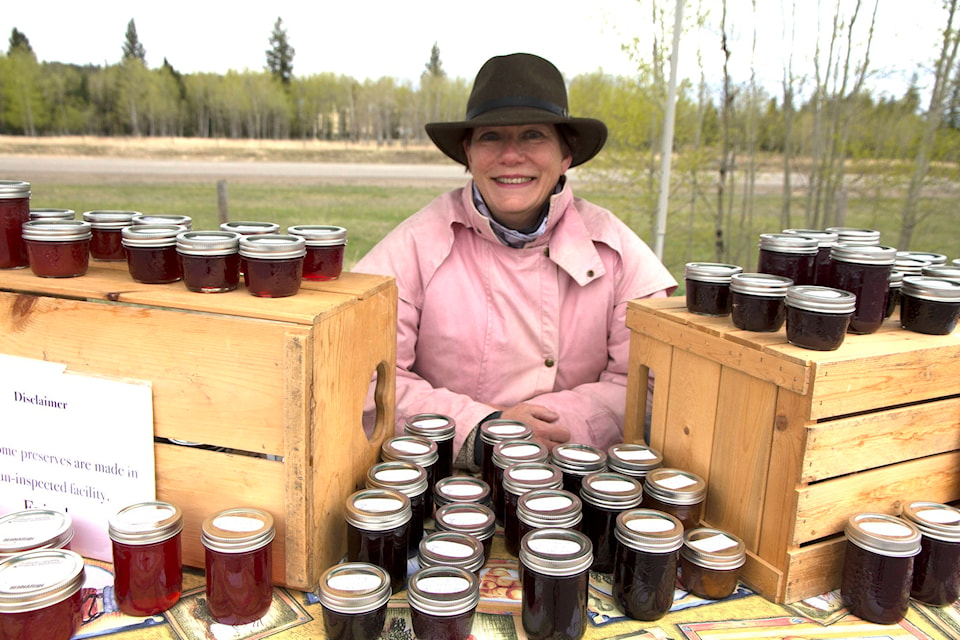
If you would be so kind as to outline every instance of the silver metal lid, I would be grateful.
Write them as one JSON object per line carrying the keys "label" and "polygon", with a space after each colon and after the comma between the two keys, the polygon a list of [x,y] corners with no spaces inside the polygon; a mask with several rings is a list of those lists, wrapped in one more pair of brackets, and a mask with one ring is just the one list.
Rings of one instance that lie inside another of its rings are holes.
{"label": "silver metal lid", "polygon": [[235,221],[221,223],[219,228],[223,231],[230,231],[238,233],[242,235],[253,235],[274,234],[278,232],[280,227],[278,223],[253,221]]}
{"label": "silver metal lid", "polygon": [[931,277],[954,279],[960,279],[960,265],[953,266],[945,265],[932,265],[923,268],[921,275]]}
{"label": "silver metal lid", "polygon": [[437,509],[434,518],[437,530],[448,531],[455,531],[471,535],[482,541],[486,540],[494,535],[496,527],[495,517],[491,508],[483,504],[458,502],[445,505]]}
{"label": "silver metal lid", "polygon": [[92,227],[96,229],[120,229],[133,224],[133,218],[136,216],[142,216],[141,212],[122,210],[95,210],[91,211],[83,212],[82,219],[91,223]]}
{"label": "silver metal lid", "polygon": [[184,226],[189,230],[192,226],[192,217],[179,214],[148,214],[138,213],[131,218],[134,225],[177,225]]}
{"label": "silver metal lid", "polygon": [[396,490],[410,497],[419,496],[426,492],[428,485],[428,475],[424,468],[413,462],[396,460],[377,463],[369,468],[366,475],[366,488],[387,488]]}
{"label": "silver metal lid", "polygon": [[692,262],[685,265],[684,274],[685,279],[718,284],[728,284],[732,275],[742,272],[742,268],[736,265],[720,263],[698,262]]}
{"label": "silver metal lid", "polygon": [[960,509],[954,506],[925,501],[915,501],[904,507],[901,517],[915,525],[923,535],[943,541],[952,542],[960,542]]}
{"label": "silver metal lid", "polygon": [[492,446],[501,441],[514,439],[523,440],[530,440],[533,434],[532,429],[527,425],[520,421],[496,419],[488,421],[482,424],[480,428],[480,437],[482,442]]}
{"label": "silver metal lid", "polygon": [[12,180],[0,180],[0,199],[30,198],[31,194],[31,184],[28,182]]}
{"label": "silver metal lid", "polygon": [[706,493],[706,483],[701,477],[691,472],[673,468],[662,467],[651,471],[647,475],[643,486],[646,494],[666,504],[681,505],[695,504],[703,500]]}
{"label": "silver metal lid", "polygon": [[384,461],[399,460],[413,462],[425,468],[429,467],[437,462],[439,458],[437,443],[426,438],[410,435],[403,435],[388,439],[381,446],[381,457]]}
{"label": "silver metal lid", "polygon": [[259,549],[270,543],[275,537],[274,519],[271,514],[258,509],[241,507],[225,510],[208,517],[203,521],[201,528],[201,543],[208,549],[223,553],[241,553]]}
{"label": "silver metal lid", "polygon": [[607,448],[607,465],[610,470],[630,476],[644,478],[649,471],[662,465],[663,457],[661,453],[645,444],[637,443],[619,443]]}
{"label": "silver metal lid", "polygon": [[495,466],[502,469],[519,462],[546,462],[550,456],[550,452],[544,445],[532,440],[509,440],[495,444],[492,454],[492,461]]}
{"label": "silver metal lid", "polygon": [[532,490],[541,489],[561,489],[563,484],[562,472],[555,466],[546,462],[523,462],[508,466],[503,473],[503,486],[504,490],[518,496],[522,495]]}
{"label": "silver metal lid", "polygon": [[409,497],[397,490],[386,488],[369,488],[355,492],[347,498],[345,512],[345,518],[348,523],[359,529],[370,531],[386,531],[397,528],[409,522],[412,517],[412,509]]}
{"label": "silver metal lid", "polygon": [[580,495],[583,502],[600,508],[612,510],[624,510],[638,506],[642,498],[642,486],[640,482],[629,476],[613,472],[606,471],[591,474],[583,478],[580,490]]}
{"label": "silver metal lid", "polygon": [[455,475],[437,480],[434,486],[434,503],[439,507],[447,504],[460,502],[490,505],[492,493],[489,484],[482,479],[471,476],[463,476]]}
{"label": "silver metal lid", "polygon": [[71,517],[68,513],[47,509],[29,509],[10,513],[0,517],[0,558],[29,550],[49,548],[63,548],[73,539],[74,531]]}
{"label": "silver metal lid", "polygon": [[585,476],[605,469],[607,465],[607,453],[598,448],[587,444],[571,443],[557,445],[551,452],[551,463],[560,468],[562,472],[574,475]]}
{"label": "silver metal lid", "polygon": [[298,236],[275,234],[261,234],[259,235],[242,235],[239,242],[239,254],[243,257],[274,260],[293,259],[305,256],[306,252],[306,244],[303,238]]}
{"label": "silver metal lid", "polygon": [[825,231],[837,234],[838,238],[837,242],[852,245],[858,245],[862,246],[869,245],[878,245],[880,241],[880,231],[876,230],[859,228],[845,227],[829,227]]}
{"label": "silver metal lid", "polygon": [[947,262],[947,256],[942,254],[929,252],[915,251],[897,251],[897,258],[902,258],[918,260],[930,263],[932,265],[945,265]]}
{"label": "silver metal lid", "polygon": [[804,236],[810,238],[817,239],[820,248],[829,247],[839,240],[839,235],[834,232],[820,230],[806,229],[785,229],[781,233]]}
{"label": "silver metal lid", "polygon": [[819,249],[819,240],[803,235],[780,233],[765,233],[759,235],[759,249],[762,250],[800,255],[812,255],[817,253]]}
{"label": "silver metal lid", "polygon": [[888,283],[890,287],[896,288],[901,287],[904,275],[903,273],[895,270],[892,270],[888,278]]}
{"label": "silver metal lid", "polygon": [[549,576],[560,577],[577,575],[589,569],[593,561],[593,548],[590,539],[581,532],[570,529],[544,528],[532,530],[523,536],[519,553],[520,562],[534,572]]}
{"label": "silver metal lid", "polygon": [[684,532],[683,545],[680,550],[680,556],[694,564],[705,568],[717,570],[731,570],[739,568],[746,562],[746,551],[744,542],[737,536],[719,529],[707,528],[696,528]]}
{"label": "silver metal lid", "polygon": [[77,593],[83,585],[85,575],[83,558],[79,554],[63,549],[46,549],[30,551],[16,555],[0,562],[0,614],[11,614],[27,612],[45,608],[63,601]]}
{"label": "silver metal lid", "polygon": [[46,219],[42,220],[32,220],[22,224],[22,239],[38,242],[63,242],[80,241],[90,239],[92,235],[91,226],[89,222],[74,220]]}
{"label": "silver metal lid", "polygon": [[391,579],[386,570],[374,564],[359,562],[349,562],[332,566],[322,573],[318,587],[317,596],[322,606],[334,611],[345,614],[358,614],[373,611],[387,604],[391,595]]}
{"label": "silver metal lid", "polygon": [[565,490],[559,489],[535,489],[520,495],[517,507],[517,516],[519,521],[532,528],[568,528],[576,526],[582,519],[582,502],[579,497]]}
{"label": "silver metal lid", "polygon": [[850,517],[845,528],[845,534],[848,541],[870,552],[892,557],[908,557],[916,555],[921,550],[921,535],[919,529],[911,522],[891,515],[876,513],[859,513]]}
{"label": "silver metal lid", "polygon": [[31,208],[29,212],[29,220],[48,220],[52,219],[73,220],[75,217],[75,211],[71,209],[45,208]]}
{"label": "silver metal lid", "polygon": [[771,297],[784,297],[788,288],[793,285],[793,280],[784,276],[762,273],[741,273],[732,276],[730,288],[732,292],[748,295]]}
{"label": "silver metal lid", "polygon": [[480,571],[485,561],[485,555],[482,543],[474,536],[460,532],[452,531],[436,531],[423,538],[420,542],[418,550],[418,559],[420,567],[441,566],[456,566],[472,572]]}
{"label": "silver metal lid", "polygon": [[823,286],[805,285],[796,285],[788,288],[785,300],[786,305],[800,310],[839,315],[853,313],[856,307],[856,295],[850,292]]}
{"label": "silver metal lid", "polygon": [[179,507],[165,502],[151,501],[130,505],[123,508],[108,521],[108,535],[112,540],[129,545],[145,545],[161,542],[171,538],[183,530],[183,516]]}
{"label": "silver metal lid", "polygon": [[923,300],[939,302],[960,302],[960,279],[955,280],[951,279],[922,276],[904,276],[901,295],[908,295]]}
{"label": "silver metal lid", "polygon": [[160,224],[144,224],[123,227],[121,231],[121,242],[124,246],[148,248],[175,246],[177,235],[189,229],[182,225]]}
{"label": "silver metal lid", "polygon": [[633,509],[618,514],[616,521],[615,535],[616,539],[629,548],[640,551],[663,554],[675,551],[681,547],[683,543],[684,527],[680,520],[668,513],[651,509]]}
{"label": "silver metal lid", "polygon": [[238,252],[240,234],[235,232],[208,230],[188,231],[182,232],[176,236],[177,251],[182,254],[196,256],[217,256],[234,254]]}
{"label": "silver metal lid", "polygon": [[455,437],[456,429],[456,422],[450,416],[434,413],[421,413],[406,418],[404,422],[404,432],[409,435],[414,435],[430,439],[436,442],[446,441]]}
{"label": "silver metal lid", "polygon": [[875,265],[894,265],[896,258],[896,248],[874,244],[870,245],[859,245],[841,242],[831,247],[830,256],[831,260],[860,264]]}
{"label": "silver metal lid", "polygon": [[344,245],[347,243],[346,236],[347,232],[345,228],[339,226],[325,225],[296,225],[287,227],[287,234],[300,236],[305,239],[307,246],[331,246]]}
{"label": "silver metal lid", "polygon": [[894,262],[894,269],[901,272],[905,275],[921,275],[924,268],[933,265],[929,261],[911,258],[897,256]]}
{"label": "silver metal lid", "polygon": [[428,615],[442,617],[457,616],[475,609],[480,600],[479,579],[475,574],[460,567],[448,566],[434,566],[420,569],[409,578],[407,590],[407,597],[410,607]]}

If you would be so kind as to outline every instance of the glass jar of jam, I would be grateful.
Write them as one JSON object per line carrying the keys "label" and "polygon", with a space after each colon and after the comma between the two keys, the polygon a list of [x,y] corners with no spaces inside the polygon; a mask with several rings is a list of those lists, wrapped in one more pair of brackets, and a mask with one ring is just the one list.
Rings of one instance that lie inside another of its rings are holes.
{"label": "glass jar of jam", "polygon": [[313,281],[325,281],[337,279],[341,274],[344,258],[344,252],[347,242],[346,237],[347,231],[343,227],[328,225],[297,225],[288,227],[287,234],[304,237],[306,244],[306,254],[304,260],[303,279]]}
{"label": "glass jar of jam", "polygon": [[176,239],[176,249],[181,261],[184,284],[188,290],[200,293],[217,293],[235,290],[239,284],[239,234],[225,231],[186,231],[179,234]]}
{"label": "glass jar of jam", "polygon": [[201,542],[205,550],[206,591],[208,611],[213,619],[221,624],[232,625],[246,624],[262,618],[269,611],[272,601],[272,541],[275,536],[274,519],[268,512],[251,508],[235,508],[222,511],[206,518],[201,525]]}
{"label": "glass jar of jam", "polygon": [[693,473],[674,468],[661,467],[648,473],[644,485],[643,507],[662,511],[674,516],[682,523],[685,529],[692,529],[700,526],[706,492],[706,483],[701,477]]}
{"label": "glass jar of jam", "polygon": [[903,329],[915,332],[934,335],[947,335],[953,332],[960,316],[960,280],[954,280],[921,276],[905,276],[901,290],[900,311],[900,324]]}
{"label": "glass jar of jam", "polygon": [[715,600],[726,598],[735,591],[739,578],[740,569],[746,561],[746,547],[740,538],[719,529],[698,528],[685,531],[679,558],[679,575],[681,584],[690,592],[701,598]]}
{"label": "glass jar of jam", "polygon": [[860,245],[845,244],[841,242],[831,248],[831,281],[827,286],[851,292],[857,296],[857,304],[848,329],[851,333],[862,334],[874,333],[881,326],[886,308],[886,301],[891,273],[895,259],[896,249],[879,245]]}
{"label": "glass jar of jam", "polygon": [[565,490],[575,495],[579,495],[582,479],[590,474],[605,470],[607,466],[607,453],[591,445],[575,443],[566,443],[556,446],[551,452],[550,462],[562,471]]}
{"label": "glass jar of jam", "polygon": [[518,532],[521,540],[528,533],[536,529],[553,528],[580,530],[583,518],[582,501],[579,497],[563,489],[537,489],[526,492],[519,497],[517,505]]}
{"label": "glass jar of jam", "polygon": [[151,225],[143,224],[125,227],[121,229],[122,243],[126,253],[129,272],[134,281],[146,284],[163,284],[179,281],[182,277],[181,263],[176,249],[177,235],[188,230],[184,225]]}
{"label": "glass jar of jam", "polygon": [[437,444],[438,458],[435,469],[435,477],[437,481],[452,475],[452,466],[454,457],[453,444],[456,431],[456,422],[450,417],[434,413],[415,414],[405,419],[404,424],[404,434],[417,436],[431,440]]}
{"label": "glass jar of jam", "polygon": [[492,457],[494,469],[494,482],[491,486],[493,509],[498,522],[503,525],[504,519],[504,509],[505,499],[503,485],[503,475],[505,468],[514,464],[524,462],[545,462],[549,459],[550,451],[543,445],[538,442],[532,441],[504,441],[495,445]]}
{"label": "glass jar of jam", "polygon": [[29,263],[27,252],[22,236],[22,225],[29,221],[31,186],[28,182],[9,180],[0,180],[0,269],[7,269],[26,268]]}
{"label": "glass jar of jam", "polygon": [[410,578],[407,595],[412,625],[415,637],[420,640],[466,640],[471,634],[475,611],[480,599],[479,578],[473,573],[458,567],[433,566],[419,569]]}
{"label": "glass jar of jam", "polygon": [[427,475],[427,489],[424,495],[425,504],[424,514],[427,518],[434,512],[433,496],[436,483],[436,467],[439,457],[437,444],[431,440],[417,436],[403,435],[388,439],[381,445],[381,460],[386,461],[402,461],[411,462],[418,465],[424,469]]}
{"label": "glass jar of jam", "polygon": [[113,261],[119,262],[127,260],[122,241],[122,229],[132,225],[134,216],[143,215],[136,211],[118,210],[95,210],[82,213],[82,219],[90,223],[92,234],[90,249],[90,255],[92,259],[100,261]]}
{"label": "glass jar of jam", "polygon": [[908,504],[904,509],[901,517],[915,525],[921,534],[921,550],[914,560],[911,597],[921,602],[935,606],[949,605],[957,601],[960,596],[960,509],[953,506],[925,501],[918,501]]}
{"label": "glass jar of jam", "polygon": [[391,587],[394,593],[403,590],[406,577],[406,568],[412,511],[409,498],[395,489],[373,488],[358,491],[350,495],[346,501],[345,516],[347,527],[347,559],[351,562],[367,562],[384,568],[391,575]]}
{"label": "glass jar of jam", "polygon": [[916,260],[926,262],[934,266],[947,264],[947,256],[939,253],[916,251],[898,251],[897,254],[898,259],[900,258]]}
{"label": "glass jar of jam", "polygon": [[587,476],[583,480],[580,492],[583,516],[581,530],[592,541],[594,557],[592,570],[602,573],[609,573],[613,572],[616,546],[615,533],[617,516],[624,511],[635,508],[642,502],[642,484],[633,478],[612,472],[599,472]]}
{"label": "glass jar of jam", "polygon": [[0,517],[0,560],[29,551],[40,549],[69,549],[74,535],[74,529],[71,516],[67,513],[48,509],[29,509],[10,513]]}
{"label": "glass jar of jam", "polygon": [[54,208],[31,208],[29,214],[29,220],[50,220],[54,219],[65,220],[74,220],[76,212],[72,209]]}
{"label": "glass jar of jam", "polygon": [[759,273],[741,273],[733,276],[731,280],[731,293],[732,297],[731,316],[732,323],[739,329],[758,332],[775,332],[781,329],[785,320],[785,300],[787,289],[794,284],[791,279],[778,275]]}
{"label": "glass jar of jam", "polygon": [[879,245],[881,235],[880,231],[871,229],[848,227],[829,227],[824,231],[837,234],[837,242],[852,245],[860,246]]}
{"label": "glass jar of jam", "polygon": [[138,213],[131,218],[134,225],[172,225],[183,226],[188,230],[192,229],[192,217],[179,214],[148,214]]}
{"label": "glass jar of jam", "polygon": [[684,530],[681,522],[668,513],[649,509],[636,509],[622,512],[617,518],[615,534],[618,541],[613,576],[613,592],[614,598],[621,610],[633,619],[648,621],[656,620],[664,616],[673,604],[678,562],[678,551],[682,545]]}
{"label": "glass jar of jam", "polygon": [[383,462],[373,465],[368,471],[366,477],[366,488],[389,488],[404,494],[409,498],[411,507],[411,516],[408,540],[407,557],[413,557],[417,552],[424,533],[424,521],[433,514],[426,513],[426,493],[428,489],[428,482],[426,470],[414,463],[400,460]]}
{"label": "glass jar of jam", "polygon": [[120,611],[128,615],[138,617],[154,615],[168,609],[178,602],[182,589],[182,566],[181,533],[183,526],[182,512],[177,506],[163,502],[146,502],[126,506],[108,521],[108,534],[112,543],[114,574],[114,594]]}
{"label": "glass jar of jam", "polygon": [[921,533],[911,522],[890,515],[875,513],[860,513],[850,517],[845,528],[846,543],[841,584],[841,596],[844,606],[857,617],[879,624],[892,624],[900,621],[907,612],[912,584],[914,561],[921,548]]}
{"label": "glass jar of jam", "polygon": [[481,478],[492,488],[495,478],[495,473],[492,459],[494,446],[502,441],[513,440],[531,440],[533,435],[532,429],[528,425],[518,421],[497,419],[487,421],[480,426],[479,436],[482,444],[481,467]]}
{"label": "glass jar of jam", "polygon": [[84,221],[70,220],[36,220],[24,223],[22,230],[23,241],[26,246],[31,269],[35,276],[52,278],[81,276],[86,273],[89,265],[89,252],[91,233],[90,224]]}
{"label": "glass jar of jam", "polygon": [[887,298],[884,316],[885,319],[890,318],[900,302],[900,292],[902,287],[903,277],[903,273],[893,270],[890,275],[888,281],[888,289]]}
{"label": "glass jar of jam", "polygon": [[638,443],[619,443],[607,448],[607,465],[610,471],[635,478],[642,483],[649,471],[662,466],[663,458],[660,452],[644,444]]}
{"label": "glass jar of jam", "polygon": [[789,279],[798,285],[814,284],[816,260],[819,250],[819,240],[802,235],[781,233],[766,233],[760,235],[759,243],[758,272],[782,276]]}
{"label": "glass jar of jam", "polygon": [[433,566],[456,566],[478,575],[484,564],[484,551],[482,543],[473,536],[459,532],[451,531],[436,531],[425,537],[420,543],[418,551],[418,563],[421,568]]}
{"label": "glass jar of jam", "polygon": [[317,595],[322,608],[326,637],[330,640],[350,640],[380,637],[386,621],[387,607],[391,593],[389,574],[381,567],[368,563],[342,563],[329,568],[321,575]]}
{"label": "glass jar of jam", "polygon": [[435,515],[435,527],[437,531],[451,531],[473,536],[481,543],[484,551],[484,562],[489,560],[491,552],[493,539],[496,529],[495,517],[491,508],[483,505],[472,503],[452,503],[437,509]]}
{"label": "glass jar of jam", "polygon": [[588,607],[589,569],[592,563],[592,548],[589,538],[576,530],[547,528],[532,531],[523,537],[519,555],[522,589],[521,622],[529,640],[577,640],[585,634],[588,619]]}
{"label": "glass jar of jam", "polygon": [[304,256],[306,252],[305,241],[298,236],[275,234],[241,236],[239,241],[240,267],[246,287],[251,294],[258,297],[275,298],[292,296],[299,292],[302,278]]}
{"label": "glass jar of jam", "polygon": [[829,287],[810,285],[788,287],[785,301],[786,309],[786,334],[789,343],[807,349],[823,351],[837,350],[843,342],[848,326],[856,305],[856,296],[849,292]]}
{"label": "glass jar of jam", "polygon": [[447,504],[464,502],[484,505],[492,509],[492,490],[482,479],[465,475],[454,475],[438,480],[434,487],[434,504],[437,509]]}
{"label": "glass jar of jam", "polygon": [[520,526],[517,511],[520,497],[528,492],[543,489],[562,489],[562,473],[554,466],[545,462],[516,463],[506,468],[503,475],[504,503],[504,524],[503,529],[505,546],[508,552],[514,556],[518,556],[520,545]]}
{"label": "glass jar of jam", "polygon": [[838,234],[832,232],[826,231],[807,229],[784,229],[783,234],[791,234],[804,236],[810,238],[816,239],[818,243],[818,249],[814,264],[814,274],[812,284],[823,285],[825,286],[829,279],[830,269],[830,249],[839,239]]}
{"label": "glass jar of jam", "polygon": [[694,262],[685,264],[686,307],[692,313],[709,316],[728,316],[731,310],[730,281],[732,275],[742,272],[742,268],[736,265],[717,263]]}
{"label": "glass jar of jam", "polygon": [[0,638],[22,640],[69,640],[80,629],[82,618],[82,601],[81,588],[85,579],[84,562],[80,555],[66,549],[44,549],[31,551],[14,556],[0,562]]}

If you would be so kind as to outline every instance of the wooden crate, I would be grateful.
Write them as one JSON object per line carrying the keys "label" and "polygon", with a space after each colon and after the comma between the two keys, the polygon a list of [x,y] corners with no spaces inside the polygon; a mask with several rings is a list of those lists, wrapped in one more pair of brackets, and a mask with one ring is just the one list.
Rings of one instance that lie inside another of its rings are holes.
{"label": "wooden crate", "polygon": [[632,333],[625,441],[643,441],[647,372],[655,375],[648,444],[664,453],[664,464],[698,473],[708,484],[703,522],[743,537],[749,554],[742,575],[745,583],[775,602],[792,602],[839,588],[844,546],[843,528],[849,515],[865,511],[899,514],[902,504],[915,500],[946,502],[960,499],[960,331],[948,336],[930,336],[901,330],[895,318],[886,322],[878,333],[861,336],[848,334],[839,351],[813,352],[787,344],[785,330],[769,334],[739,331],[728,318],[710,318],[687,313],[683,297],[630,303],[627,321]]}
{"label": "wooden crate", "polygon": [[[157,498],[181,506],[185,521],[183,544],[185,565],[203,567],[204,557],[199,531],[203,518],[224,508],[249,505],[269,511],[278,525],[274,548],[274,582],[301,590],[313,590],[323,570],[338,561],[347,550],[343,506],[348,495],[363,485],[365,472],[377,459],[382,441],[391,434],[394,420],[397,302],[395,283],[389,278],[349,273],[332,282],[305,283],[297,296],[275,299],[256,298],[243,289],[227,293],[203,294],[188,292],[182,284],[144,285],[132,281],[123,265],[93,265],[83,278],[39,279],[28,270],[0,271],[0,353],[63,363],[73,372],[151,381],[153,389]],[[378,413],[373,437],[368,441],[362,427],[362,410],[375,372]],[[173,445],[160,439],[186,440],[226,448],[228,452]]]}

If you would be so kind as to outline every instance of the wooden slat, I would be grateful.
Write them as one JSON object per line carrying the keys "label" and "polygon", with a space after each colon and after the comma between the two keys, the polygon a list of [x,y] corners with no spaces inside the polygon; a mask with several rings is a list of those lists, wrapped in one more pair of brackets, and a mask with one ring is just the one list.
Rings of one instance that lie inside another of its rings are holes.
{"label": "wooden slat", "polygon": [[709,483],[712,447],[716,417],[718,395],[720,391],[721,368],[717,363],[683,350],[673,349],[671,367],[672,373],[668,392],[669,402],[665,423],[666,436],[660,448],[666,466],[682,469],[697,474]]}
{"label": "wooden slat", "polygon": [[783,602],[783,591],[786,580],[783,571],[774,564],[768,562],[748,550],[745,563],[740,571],[740,579],[756,592],[764,594],[771,600],[775,602]]}
{"label": "wooden slat", "polygon": [[784,586],[782,598],[776,601],[791,603],[829,592],[840,588],[846,544],[846,537],[841,536],[789,551],[786,565],[788,578]]}
{"label": "wooden slat", "polygon": [[[630,371],[628,377],[627,403],[625,423],[625,442],[644,442],[660,451],[665,441],[667,408],[669,403],[669,391],[672,374],[672,348],[666,344],[632,332],[631,341]],[[648,440],[644,435],[645,407],[647,392],[647,376],[649,372],[654,376],[654,386],[651,413],[651,426]]]}

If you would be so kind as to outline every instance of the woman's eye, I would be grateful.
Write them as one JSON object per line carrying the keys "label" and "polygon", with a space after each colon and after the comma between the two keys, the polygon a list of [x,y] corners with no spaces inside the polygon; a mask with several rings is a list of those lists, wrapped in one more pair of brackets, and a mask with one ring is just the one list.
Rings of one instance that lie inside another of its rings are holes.
{"label": "woman's eye", "polygon": [[478,136],[478,141],[490,142],[499,140],[499,136],[494,132],[484,132]]}

